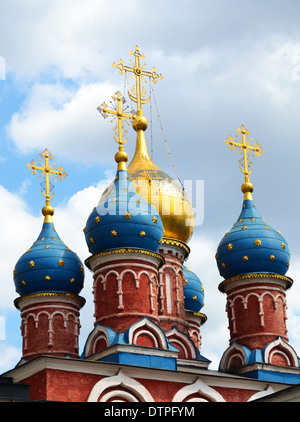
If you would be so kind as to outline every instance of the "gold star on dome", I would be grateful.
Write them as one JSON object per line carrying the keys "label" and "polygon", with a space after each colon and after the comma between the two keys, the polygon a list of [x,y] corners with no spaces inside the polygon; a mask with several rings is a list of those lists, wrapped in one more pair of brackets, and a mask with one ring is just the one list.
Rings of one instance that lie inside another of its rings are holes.
{"label": "gold star on dome", "polygon": [[222,263],[222,267],[225,268],[226,268],[226,264],[224,263]]}
{"label": "gold star on dome", "polygon": [[130,218],[131,220],[131,214],[128,212],[124,214],[125,219],[129,220]]}
{"label": "gold star on dome", "polygon": [[241,219],[237,222],[241,223],[243,220],[244,219]]}
{"label": "gold star on dome", "polygon": [[115,237],[117,236],[117,231],[116,230],[112,230],[111,233],[112,236]]}
{"label": "gold star on dome", "polygon": [[51,279],[51,277],[47,275],[46,274],[45,279],[46,281],[50,281]]}
{"label": "gold star on dome", "polygon": [[196,301],[197,300],[197,296],[193,296],[193,301]]}
{"label": "gold star on dome", "polygon": [[23,285],[26,285],[26,281],[24,279],[22,282]]}
{"label": "gold star on dome", "polygon": [[70,283],[74,283],[75,279],[73,278],[71,278],[70,281]]}
{"label": "gold star on dome", "polygon": [[233,246],[230,242],[227,247],[227,248],[229,251],[233,249]]}
{"label": "gold star on dome", "polygon": [[252,220],[253,222],[257,219],[255,218],[251,218],[251,222]]}
{"label": "gold star on dome", "polygon": [[184,285],[187,286],[188,284],[188,282],[185,278],[184,280]]}
{"label": "gold star on dome", "polygon": [[243,226],[242,229],[242,230],[246,230],[247,228],[247,226]]}
{"label": "gold star on dome", "polygon": [[100,222],[100,218],[98,215],[95,219],[95,223],[98,224]]}
{"label": "gold star on dome", "polygon": [[244,256],[243,259],[244,261],[248,261],[249,260],[248,256]]}
{"label": "gold star on dome", "polygon": [[91,244],[92,243],[94,243],[94,240],[92,236],[90,239]]}
{"label": "gold star on dome", "polygon": [[281,245],[282,249],[285,249],[285,245],[282,241]]}
{"label": "gold star on dome", "polygon": [[157,218],[156,217],[152,217],[152,221],[156,224],[157,222]]}
{"label": "gold star on dome", "polygon": [[64,266],[64,260],[60,259],[58,262],[59,266]]}
{"label": "gold star on dome", "polygon": [[263,227],[268,230],[269,230],[269,227],[265,226]]}
{"label": "gold star on dome", "polygon": [[142,237],[146,236],[146,232],[145,231],[141,231],[140,233],[140,237]]}
{"label": "gold star on dome", "polygon": [[82,273],[84,269],[82,265],[80,267],[81,271]]}
{"label": "gold star on dome", "polygon": [[51,246],[47,245],[46,244],[45,249],[49,249],[50,247]]}
{"label": "gold star on dome", "polygon": [[258,239],[254,241],[255,245],[260,246],[262,245],[262,241]]}
{"label": "gold star on dome", "polygon": [[274,255],[270,255],[270,259],[271,261],[275,260],[275,256]]}
{"label": "gold star on dome", "polygon": [[45,239],[46,238],[41,238],[40,241],[44,241]]}
{"label": "gold star on dome", "polygon": [[35,266],[35,262],[33,260],[29,262],[29,267],[32,268]]}

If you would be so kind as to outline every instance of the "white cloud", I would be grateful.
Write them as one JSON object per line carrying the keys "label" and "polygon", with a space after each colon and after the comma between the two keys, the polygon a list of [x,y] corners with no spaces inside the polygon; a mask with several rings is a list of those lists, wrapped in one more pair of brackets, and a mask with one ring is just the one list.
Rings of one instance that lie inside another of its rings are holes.
{"label": "white cloud", "polygon": [[77,90],[67,88],[60,84],[38,84],[34,85],[26,100],[20,108],[20,111],[13,115],[7,129],[9,136],[19,151],[24,154],[41,148],[41,145],[50,149],[59,151],[60,155],[65,157],[69,160],[83,163],[92,161],[104,164],[109,156],[110,162],[114,145],[112,134],[112,125],[105,121],[96,109],[104,100],[108,101],[117,89],[110,84],[92,83],[87,85],[83,85]]}

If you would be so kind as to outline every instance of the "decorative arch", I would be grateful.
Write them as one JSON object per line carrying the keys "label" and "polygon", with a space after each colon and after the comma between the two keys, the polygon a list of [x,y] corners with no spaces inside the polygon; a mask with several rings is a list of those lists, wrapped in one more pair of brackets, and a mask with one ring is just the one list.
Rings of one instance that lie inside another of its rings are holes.
{"label": "decorative arch", "polygon": [[[206,384],[199,378],[192,384],[188,385],[184,387],[175,394],[173,398],[172,402],[194,402],[198,401],[205,402],[205,401],[210,402],[225,402],[224,398],[215,390]],[[195,397],[196,394],[199,397]],[[190,398],[189,400],[189,396],[193,396]]]}
{"label": "decorative arch", "polygon": [[146,345],[150,347],[154,347],[164,349],[168,349],[168,346],[166,336],[162,329],[155,323],[151,320],[147,318],[143,318],[143,319],[131,325],[128,330],[126,334],[129,344],[136,344],[134,345],[140,344],[139,339],[144,338],[144,344],[141,345]]}
{"label": "decorative arch", "polygon": [[116,376],[108,377],[102,379],[95,384],[90,393],[87,402],[101,402],[114,401],[114,398],[119,399],[120,398],[128,402],[154,402],[153,397],[145,387],[137,381],[132,378],[128,377],[122,368]]}
{"label": "decorative arch", "polygon": [[180,351],[179,358],[194,359],[196,359],[197,355],[196,352],[196,348],[191,338],[184,333],[180,331],[175,327],[174,326],[171,330],[166,333],[166,335],[171,345],[178,349]]}
{"label": "decorative arch", "polygon": [[276,360],[275,355],[277,354],[281,361],[281,366],[295,367],[299,367],[299,362],[298,357],[294,349],[280,337],[275,340],[267,345],[264,351],[264,362],[272,364],[278,364]]}
{"label": "decorative arch", "polygon": [[89,335],[85,345],[85,349],[84,352],[85,356],[89,356],[95,353],[108,347],[111,343],[115,337],[115,332],[112,330],[104,326],[98,324]]}
{"label": "decorative arch", "polygon": [[245,365],[247,361],[247,357],[245,349],[240,345],[239,344],[234,342],[224,353],[221,359],[220,364],[220,371],[225,372],[229,371],[233,369],[236,369],[237,366],[241,367]]}

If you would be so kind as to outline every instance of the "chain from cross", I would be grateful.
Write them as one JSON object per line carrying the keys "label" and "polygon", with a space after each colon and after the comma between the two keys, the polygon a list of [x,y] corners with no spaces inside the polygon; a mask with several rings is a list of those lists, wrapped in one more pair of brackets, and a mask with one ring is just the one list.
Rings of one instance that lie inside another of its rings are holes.
{"label": "chain from cross", "polygon": [[135,86],[132,87],[132,95],[128,90],[128,94],[131,100],[137,103],[138,110],[142,110],[142,104],[148,103],[151,97],[145,98],[146,94],[146,90],[142,86],[141,79],[147,84],[145,77],[149,77],[155,84],[159,80],[163,79],[162,75],[157,73],[155,68],[152,67],[151,71],[144,70],[145,64],[141,65],[141,59],[145,58],[144,54],[140,52],[140,48],[136,45],[134,51],[130,51],[129,54],[135,58],[135,61],[130,60],[132,66],[125,65],[122,59],[118,60],[118,63],[114,63],[111,65],[115,68],[119,69],[119,72],[122,76],[126,72],[132,73],[131,77],[135,77]]}
{"label": "chain from cross", "polygon": [[115,102],[112,109],[108,108],[108,106],[105,102],[100,105],[97,109],[104,118],[107,118],[109,114],[113,116],[112,123],[115,119],[117,123],[114,129],[115,133],[114,138],[117,143],[121,146],[127,142],[127,139],[123,140],[123,135],[125,132],[123,122],[124,120],[129,126],[128,119],[134,119],[135,115],[132,110],[131,114],[125,112],[123,108],[123,104],[125,103],[125,99],[119,91],[112,96],[112,98]]}
{"label": "chain from cross", "polygon": [[[58,166],[56,170],[54,167],[56,163],[50,164],[49,162],[53,160],[54,157],[52,155],[46,148],[42,153],[39,154],[41,158],[39,158],[40,164],[39,166],[34,159],[26,165],[28,168],[34,175],[41,171],[40,177],[44,174],[45,180],[45,193],[42,191],[43,196],[46,198],[46,202],[49,203],[50,197],[51,199],[55,194],[50,195],[50,180],[53,179],[56,183],[55,175],[60,182],[68,175],[61,166]],[[44,159],[44,162],[41,161]]]}
{"label": "chain from cross", "polygon": [[249,154],[253,157],[256,156],[258,157],[265,152],[264,151],[259,144],[255,141],[254,145],[249,145],[253,139],[248,140],[247,138],[251,133],[243,125],[237,129],[237,132],[242,135],[241,139],[238,138],[238,135],[235,135],[238,139],[239,142],[235,141],[233,137],[229,136],[225,141],[225,144],[229,147],[231,151],[242,152],[242,157],[243,169],[240,164],[240,169],[245,176],[245,182],[249,182],[249,176],[252,172],[252,168],[250,171],[251,164],[252,164],[249,158]]}

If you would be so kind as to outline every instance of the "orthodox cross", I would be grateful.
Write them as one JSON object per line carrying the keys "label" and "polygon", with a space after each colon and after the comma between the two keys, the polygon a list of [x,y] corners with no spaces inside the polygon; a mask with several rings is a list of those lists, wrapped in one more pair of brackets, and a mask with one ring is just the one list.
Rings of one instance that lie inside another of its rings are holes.
{"label": "orthodox cross", "polygon": [[124,164],[128,161],[128,156],[126,152],[124,152],[124,145],[128,139],[123,140],[123,134],[126,135],[128,131],[124,128],[123,121],[125,121],[129,126],[128,119],[134,119],[135,115],[132,110],[131,114],[124,112],[127,110],[122,108],[125,100],[121,93],[118,90],[112,97],[114,104],[111,101],[112,107],[110,110],[105,102],[97,108],[98,110],[104,118],[107,118],[109,114],[113,116],[112,123],[115,119],[117,123],[113,129],[115,133],[114,137],[115,141],[119,144],[119,152],[115,155],[115,159],[118,164],[118,170],[126,170],[126,165]]}
{"label": "orthodox cross", "polygon": [[253,139],[252,138],[248,140],[247,138],[251,133],[243,125],[237,129],[237,132],[242,135],[240,140],[236,134],[237,141],[230,135],[225,141],[226,145],[233,151],[242,152],[242,157],[239,161],[240,165],[240,169],[245,176],[245,182],[249,182],[249,176],[252,172],[251,165],[252,167],[252,163],[249,156],[255,157],[254,156],[258,157],[265,152],[256,141],[253,146],[250,144]]}
{"label": "orthodox cross", "polygon": [[131,114],[125,112],[127,109],[123,109],[123,105],[126,101],[120,92],[118,90],[112,97],[115,103],[111,103],[113,108],[111,110],[105,102],[101,104],[102,105],[96,108],[105,119],[107,118],[109,114],[113,116],[112,122],[116,119],[116,125],[113,129],[115,133],[114,138],[117,143],[121,146],[127,142],[127,138],[124,142],[123,138],[123,134],[125,135],[128,133],[124,127],[123,122],[124,121],[129,125],[127,119],[134,119],[134,113],[132,110]]}
{"label": "orthodox cross", "polygon": [[[55,177],[60,181],[64,179],[68,175],[61,166],[58,166],[56,170],[54,167],[56,163],[50,164],[50,163],[54,158],[50,152],[46,149],[41,153],[39,154],[41,158],[39,158],[40,164],[39,166],[34,160],[27,164],[28,168],[34,175],[41,171],[40,177],[44,174],[45,181],[41,183],[43,196],[46,198],[46,205],[50,205],[50,200],[55,194],[50,195],[50,191],[54,188],[50,181],[51,180],[57,181]],[[44,194],[43,189],[45,192]]]}
{"label": "orthodox cross", "polygon": [[147,98],[145,98],[147,92],[142,86],[142,80],[147,84],[145,77],[149,77],[155,84],[159,80],[163,79],[162,75],[157,73],[154,67],[150,71],[144,70],[145,64],[141,64],[141,59],[145,58],[144,54],[140,52],[140,49],[137,45],[134,50],[128,53],[135,58],[134,62],[130,59],[131,66],[125,65],[122,59],[118,60],[118,63],[114,63],[111,65],[115,68],[119,69],[119,73],[122,75],[127,71],[132,73],[131,77],[135,77],[135,86],[131,88],[132,94],[128,91],[128,94],[131,100],[137,103],[137,109],[140,110],[142,109],[142,104],[146,104],[150,100],[150,96]]}

